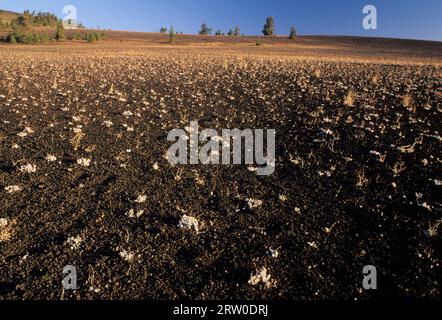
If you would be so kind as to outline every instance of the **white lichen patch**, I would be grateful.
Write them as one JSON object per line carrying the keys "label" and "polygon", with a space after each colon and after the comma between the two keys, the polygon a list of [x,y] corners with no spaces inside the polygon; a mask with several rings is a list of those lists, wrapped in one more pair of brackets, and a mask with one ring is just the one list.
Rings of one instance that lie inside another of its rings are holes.
{"label": "white lichen patch", "polygon": [[308,242],[308,244],[311,248],[316,249],[318,249],[318,244],[317,246],[316,242]]}
{"label": "white lichen patch", "polygon": [[266,267],[262,267],[259,271],[258,269],[254,274],[252,274],[248,282],[248,284],[253,286],[257,286],[261,284],[267,289],[271,288],[271,287],[275,286],[276,282],[273,280]]}
{"label": "white lichen patch", "polygon": [[5,187],[5,191],[10,194],[11,194],[22,191],[21,187],[20,187],[16,185],[13,185]]}
{"label": "white lichen patch", "polygon": [[113,126],[113,122],[108,120],[107,120],[103,122],[103,125],[107,127],[108,128],[112,127]]}
{"label": "white lichen patch", "polygon": [[126,261],[129,262],[133,261],[134,257],[135,259],[135,254],[133,252],[127,251],[123,249],[119,253],[120,257]]}
{"label": "white lichen patch", "polygon": [[5,228],[8,224],[9,223],[7,219],[4,218],[0,218],[0,228]]}
{"label": "white lichen patch", "polygon": [[37,169],[36,165],[30,164],[25,164],[27,165],[23,165],[20,167],[20,171],[24,173],[28,173],[29,174],[34,173],[38,170]]}
{"label": "white lichen patch", "polygon": [[159,170],[159,165],[157,161],[153,166],[153,169],[157,171]]}
{"label": "white lichen patch", "polygon": [[83,158],[77,160],[77,164],[84,167],[89,167],[91,163],[91,159]]}
{"label": "white lichen patch", "polygon": [[30,134],[33,134],[34,132],[31,127],[26,127],[23,131],[17,134],[17,136],[21,137],[22,138],[26,137]]}
{"label": "white lichen patch", "polygon": [[72,250],[76,250],[80,249],[81,245],[83,241],[83,239],[79,235],[75,237],[71,237],[67,239],[67,244],[70,248]]}
{"label": "white lichen patch", "polygon": [[146,202],[147,198],[147,196],[143,195],[139,195],[135,201],[135,203],[141,204]]}
{"label": "white lichen patch", "polygon": [[53,162],[57,161],[57,157],[53,155],[49,154],[48,154],[45,159],[47,162]]}
{"label": "white lichen patch", "polygon": [[261,207],[263,204],[262,200],[260,200],[248,198],[249,199],[246,199],[248,207],[251,209],[255,209]]}
{"label": "white lichen patch", "polygon": [[180,220],[179,224],[178,225],[179,228],[190,230],[194,230],[195,232],[199,233],[200,227],[200,223],[197,218],[186,215],[184,215]]}

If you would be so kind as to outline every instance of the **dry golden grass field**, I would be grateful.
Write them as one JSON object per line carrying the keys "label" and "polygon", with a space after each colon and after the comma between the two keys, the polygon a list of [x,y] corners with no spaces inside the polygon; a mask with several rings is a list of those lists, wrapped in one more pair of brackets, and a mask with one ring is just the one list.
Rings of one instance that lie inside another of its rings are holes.
{"label": "dry golden grass field", "polygon": [[[260,47],[254,37],[211,37],[178,35],[176,45],[167,44],[167,35],[108,32],[106,42],[71,41],[55,44],[27,45],[0,44],[0,299],[311,299],[440,298],[442,241],[441,172],[442,43],[417,41],[340,37],[302,37],[291,41],[281,38],[263,39]],[[171,166],[164,155],[170,146],[166,136],[171,129],[184,128],[196,119],[202,128],[273,128],[277,130],[275,174],[259,178],[248,166]],[[62,270],[68,264],[78,268],[80,290],[66,292],[61,285]],[[362,268],[374,264],[379,270],[379,291],[362,290]],[[184,216],[195,218],[193,228],[185,229],[180,223]]]}

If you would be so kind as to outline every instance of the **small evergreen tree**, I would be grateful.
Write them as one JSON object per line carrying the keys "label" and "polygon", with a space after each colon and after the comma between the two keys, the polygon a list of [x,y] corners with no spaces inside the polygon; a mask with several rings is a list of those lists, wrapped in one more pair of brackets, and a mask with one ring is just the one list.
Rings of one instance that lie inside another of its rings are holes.
{"label": "small evergreen tree", "polygon": [[231,29],[229,29],[228,36],[233,36],[234,34],[233,30]]}
{"label": "small evergreen tree", "polygon": [[199,32],[200,35],[210,35],[212,33],[212,29],[208,27],[206,23],[203,23]]}
{"label": "small evergreen tree", "polygon": [[295,39],[297,35],[296,30],[297,29],[293,26],[292,25],[290,32],[289,38],[291,39]]}
{"label": "small evergreen tree", "polygon": [[95,41],[96,40],[95,33],[93,32],[88,33],[86,34],[86,38],[85,38],[87,42],[91,43]]}
{"label": "small evergreen tree", "polygon": [[173,44],[174,43],[176,42],[176,33],[173,27],[174,26],[171,26],[169,32],[169,43]]}
{"label": "small evergreen tree", "polygon": [[273,36],[275,33],[275,27],[274,18],[271,16],[266,19],[266,24],[265,22],[264,28],[262,32],[265,36]]}
{"label": "small evergreen tree", "polygon": [[233,33],[234,36],[240,36],[240,30],[239,26],[236,26]]}

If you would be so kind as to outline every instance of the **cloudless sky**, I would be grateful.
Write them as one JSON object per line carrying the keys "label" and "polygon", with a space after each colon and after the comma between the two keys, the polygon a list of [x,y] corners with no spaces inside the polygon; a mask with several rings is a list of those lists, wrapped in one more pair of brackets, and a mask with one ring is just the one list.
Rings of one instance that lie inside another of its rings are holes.
{"label": "cloudless sky", "polygon": [[[288,34],[291,25],[295,25],[300,35],[350,35],[422,39],[442,41],[442,0],[265,0],[135,0],[0,0],[0,9],[21,12],[26,9],[51,12],[62,18],[64,5],[73,5],[77,8],[78,20],[88,27],[98,27],[115,30],[158,31],[161,27],[173,25],[175,30],[187,33],[197,33],[202,23],[206,22],[214,31],[220,29],[225,32],[237,25],[241,27],[241,32],[251,36],[260,34],[267,16],[274,15],[277,34]],[[378,30],[364,30],[362,26],[363,15],[362,8],[369,4],[376,5],[378,13]]]}

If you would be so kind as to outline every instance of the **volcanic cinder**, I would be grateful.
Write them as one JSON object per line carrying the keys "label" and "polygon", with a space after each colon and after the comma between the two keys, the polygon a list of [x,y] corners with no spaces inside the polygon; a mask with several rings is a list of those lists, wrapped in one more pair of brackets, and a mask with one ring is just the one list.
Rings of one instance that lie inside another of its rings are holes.
{"label": "volcanic cinder", "polygon": [[[440,298],[441,220],[441,82],[442,44],[380,39],[337,38],[303,38],[290,42],[278,38],[266,40],[259,47],[249,37],[208,42],[202,37],[179,36],[176,45],[166,45],[167,39],[143,37],[129,41],[118,41],[118,33],[111,33],[105,42],[91,44],[70,42],[44,45],[0,45],[0,298],[15,299],[370,299],[374,297],[418,298]],[[276,171],[270,176],[258,176],[251,167],[236,165],[172,165],[167,161],[168,131],[187,127],[191,121],[198,121],[201,128],[276,129]],[[369,264],[378,267],[380,290],[363,291],[363,268]],[[79,290],[67,291],[62,289],[63,268],[69,265],[77,267]]]}

